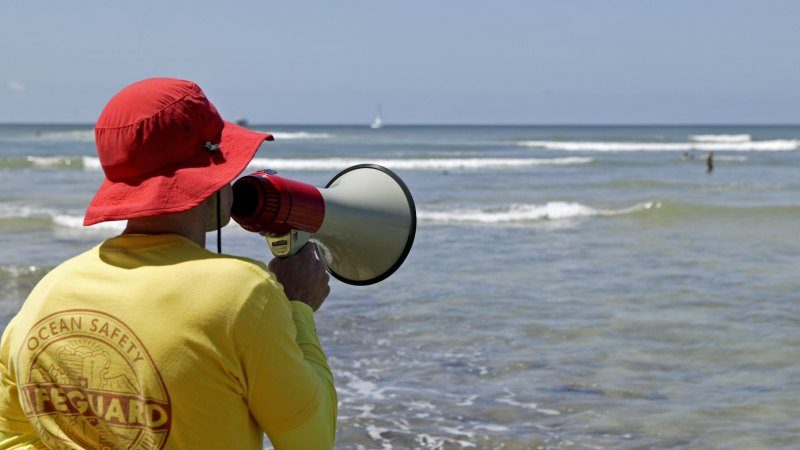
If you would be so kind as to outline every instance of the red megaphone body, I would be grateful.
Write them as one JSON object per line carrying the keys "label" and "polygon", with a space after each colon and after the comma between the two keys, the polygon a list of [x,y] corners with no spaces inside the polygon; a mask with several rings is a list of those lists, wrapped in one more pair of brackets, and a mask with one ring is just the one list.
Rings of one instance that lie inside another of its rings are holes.
{"label": "red megaphone body", "polygon": [[259,233],[286,234],[293,229],[313,233],[319,230],[325,215],[325,204],[319,189],[313,185],[278,176],[274,171],[262,170],[237,180],[234,186],[234,202],[231,216],[246,230]]}

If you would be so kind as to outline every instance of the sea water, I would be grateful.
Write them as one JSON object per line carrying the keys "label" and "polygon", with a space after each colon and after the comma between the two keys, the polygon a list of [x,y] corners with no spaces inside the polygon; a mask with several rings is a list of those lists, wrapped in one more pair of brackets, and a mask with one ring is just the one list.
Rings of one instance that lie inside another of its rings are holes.
{"label": "sea water", "polygon": [[[418,223],[415,245],[404,265],[390,278],[372,287],[355,287],[332,281],[332,294],[317,315],[318,330],[334,374],[340,398],[337,449],[589,449],[800,448],[800,127],[760,126],[710,127],[543,127],[421,126],[388,127],[256,126],[273,133],[276,140],[263,146],[248,170],[272,168],[284,176],[322,186],[340,170],[357,163],[377,163],[394,170],[408,185],[416,200]],[[83,210],[104,177],[95,153],[92,126],[0,126],[0,328],[4,328],[37,281],[58,263],[121,231],[122,222],[81,227]],[[223,230],[223,250],[228,253],[263,259],[270,257],[260,237],[231,224]],[[713,150],[713,172],[707,173],[706,157]]]}

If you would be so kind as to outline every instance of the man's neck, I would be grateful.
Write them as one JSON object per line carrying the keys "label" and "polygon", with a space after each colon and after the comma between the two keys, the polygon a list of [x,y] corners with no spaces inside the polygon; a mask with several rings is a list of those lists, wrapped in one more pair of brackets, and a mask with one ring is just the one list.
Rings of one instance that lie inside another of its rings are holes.
{"label": "man's neck", "polygon": [[153,217],[130,219],[123,233],[124,234],[176,234],[187,238],[193,241],[201,247],[205,247],[206,239],[206,234],[204,221],[202,217],[198,217],[197,211],[194,209],[184,212]]}

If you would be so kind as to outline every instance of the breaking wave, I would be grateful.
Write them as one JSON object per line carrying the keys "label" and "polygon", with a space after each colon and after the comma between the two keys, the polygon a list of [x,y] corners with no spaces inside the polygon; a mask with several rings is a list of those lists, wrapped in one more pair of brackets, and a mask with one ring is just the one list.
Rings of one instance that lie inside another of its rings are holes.
{"label": "breaking wave", "polygon": [[11,205],[7,204],[0,204],[0,219],[13,220],[29,220],[49,222],[56,226],[64,228],[107,232],[109,231],[120,232],[124,230],[126,223],[125,221],[116,221],[104,222],[87,227],[83,225],[83,215],[66,213],[52,209],[32,206]]}
{"label": "breaking wave", "polygon": [[420,220],[441,223],[464,223],[503,224],[524,223],[549,220],[560,220],[596,216],[613,216],[660,208],[662,204],[655,202],[645,202],[621,209],[596,209],[576,202],[549,202],[545,204],[517,204],[499,208],[467,209],[448,211],[418,211],[417,216]]}
{"label": "breaking wave", "polygon": [[10,135],[0,136],[0,140],[10,142],[69,142],[90,143],[94,142],[94,129],[80,129],[78,130],[48,131],[31,131],[16,135]]}
{"label": "breaking wave", "polygon": [[721,143],[744,142],[750,142],[752,138],[750,134],[704,134],[702,135],[693,135],[689,136],[690,140],[697,142],[717,142]]}
{"label": "breaking wave", "polygon": [[54,224],[61,227],[75,229],[84,229],[94,231],[104,231],[121,232],[125,229],[126,221],[115,221],[103,222],[87,227],[83,225],[83,215],[54,214],[52,218]]}
{"label": "breaking wave", "polygon": [[[800,205],[742,206],[730,206],[648,201],[638,203],[626,208],[614,209],[594,208],[578,202],[553,201],[542,204],[515,204],[497,207],[469,208],[440,211],[421,209],[417,211],[417,218],[422,222],[448,224],[476,224],[521,225],[533,223],[554,222],[593,217],[607,217],[641,213],[655,214],[653,217],[667,217],[680,220],[690,220],[703,217],[716,217],[741,218],[785,216],[796,218],[800,217]],[[44,208],[0,204],[0,220],[25,220],[51,224],[56,227],[104,233],[113,232],[121,232],[125,227],[125,221],[114,221],[101,223],[87,227],[83,225],[83,214],[65,212]],[[230,226],[225,228],[231,232],[245,232],[232,221]]]}
{"label": "breaking wave", "polygon": [[517,144],[521,146],[554,150],[588,152],[611,152],[668,151],[683,152],[695,150],[702,151],[766,151],[770,152],[783,151],[794,151],[800,149],[800,140],[794,139],[778,139],[776,140],[752,141],[681,142],[677,143],[645,142],[559,141],[522,141]]}
{"label": "breaking wave", "polygon": [[[248,167],[253,170],[266,168],[278,170],[340,170],[357,164],[366,163],[378,164],[393,169],[418,170],[477,169],[496,168],[511,168],[537,166],[553,166],[587,164],[595,160],[590,157],[566,157],[562,158],[477,158],[425,159],[360,159],[346,158],[300,159],[254,158]],[[37,167],[43,168],[76,169],[82,169],[90,171],[98,171],[102,169],[99,158],[90,156],[29,156],[24,159],[0,159],[0,168]]]}
{"label": "breaking wave", "polygon": [[[56,167],[60,168],[79,167],[85,167],[85,160],[87,157],[52,156],[51,156],[29,156],[25,159],[33,166],[38,167]],[[99,160],[98,165],[99,167]]]}
{"label": "breaking wave", "polygon": [[518,204],[501,207],[489,207],[477,209],[461,209],[446,211],[417,211],[417,217],[422,221],[435,223],[456,224],[474,224],[521,225],[535,223],[554,222],[591,217],[614,216],[642,213],[657,220],[665,219],[690,221],[701,219],[728,220],[749,219],[761,217],[786,217],[795,220],[800,217],[800,205],[784,204],[757,206],[740,206],[663,202],[641,202],[627,208],[617,209],[605,209],[593,208],[580,203],[570,202],[549,202],[545,204]]}
{"label": "breaking wave", "polygon": [[82,159],[82,165],[84,169],[91,170],[102,170],[102,167],[100,163],[99,158],[93,157],[84,156]]}
{"label": "breaking wave", "polygon": [[0,204],[0,218],[6,219],[7,218],[24,218],[37,217],[50,216],[55,213],[51,210],[27,206],[22,206],[6,204]]}
{"label": "breaking wave", "polygon": [[93,128],[88,130],[74,130],[54,132],[44,132],[34,138],[45,140],[60,141],[83,142],[89,143],[95,141],[95,136]]}
{"label": "breaking wave", "polygon": [[10,157],[0,158],[0,169],[37,168],[68,169],[77,169],[100,170],[101,166],[98,158],[89,156],[27,156],[25,157]]}
{"label": "breaking wave", "polygon": [[249,167],[253,169],[267,168],[279,170],[340,170],[357,164],[366,163],[378,164],[393,169],[420,170],[473,169],[498,168],[509,168],[554,165],[571,165],[592,163],[593,158],[587,157],[567,157],[563,158],[474,158],[452,159],[381,159],[377,160],[336,158],[322,159],[285,159],[257,158],[252,161]]}
{"label": "breaking wave", "polygon": [[[45,141],[72,142],[93,143],[95,140],[94,129],[86,129],[84,130],[46,131],[45,133],[40,131],[9,138],[5,138],[5,140],[31,141]],[[330,139],[336,136],[330,133],[317,133],[301,131],[299,132],[284,132],[278,131],[274,132],[268,131],[277,140],[290,140],[297,139],[301,140],[308,139]]]}
{"label": "breaking wave", "polygon": [[277,140],[305,139],[329,139],[334,137],[334,135],[329,133],[321,133],[299,132],[273,132],[267,131]]}

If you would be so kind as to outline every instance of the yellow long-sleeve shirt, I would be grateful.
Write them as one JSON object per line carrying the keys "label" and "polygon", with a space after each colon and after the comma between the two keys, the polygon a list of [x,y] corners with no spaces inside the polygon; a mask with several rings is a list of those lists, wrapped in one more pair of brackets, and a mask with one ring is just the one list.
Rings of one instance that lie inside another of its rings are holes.
{"label": "yellow long-sleeve shirt", "polygon": [[312,311],[305,303],[288,301],[282,288],[262,262],[211,253],[178,235],[123,235],[111,239],[55,268],[35,287],[21,309],[5,329],[0,347],[0,448],[66,448],[261,449],[264,431],[277,449],[329,449],[334,445],[337,399],[332,376],[316,334]]}

